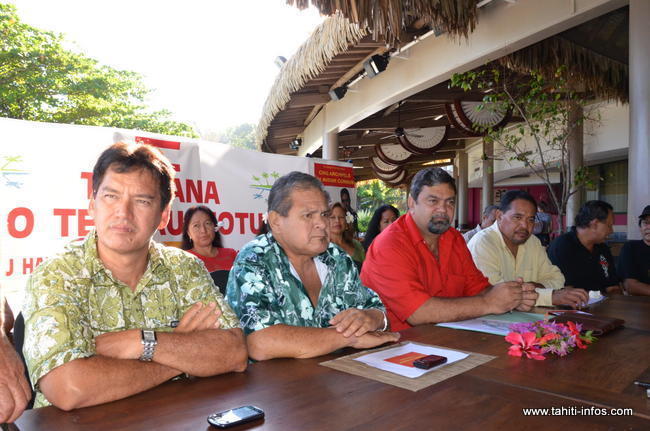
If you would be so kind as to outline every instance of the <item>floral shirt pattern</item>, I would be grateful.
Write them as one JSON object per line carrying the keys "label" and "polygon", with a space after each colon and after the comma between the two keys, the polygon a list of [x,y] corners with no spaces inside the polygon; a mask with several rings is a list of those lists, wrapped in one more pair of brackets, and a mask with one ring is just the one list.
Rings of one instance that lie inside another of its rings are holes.
{"label": "floral shirt pattern", "polygon": [[356,266],[347,253],[331,242],[326,251],[317,257],[327,266],[328,272],[322,286],[315,309],[301,281],[291,273],[288,257],[274,238],[271,232],[257,237],[241,249],[232,268],[227,288],[227,300],[240,318],[242,327],[246,334],[278,324],[308,327],[328,327],[330,318],[342,311],[351,308],[368,309],[375,308],[384,311],[383,304],[376,293],[361,284]]}
{"label": "floral shirt pattern", "polygon": [[55,368],[76,359],[95,355],[94,337],[105,333],[137,328],[146,328],[158,331],[171,331],[171,322],[179,320],[191,305],[199,301],[204,303],[216,302],[223,312],[220,318],[221,328],[226,329],[240,326],[238,319],[214,285],[210,276],[199,259],[179,249],[151,242],[148,265],[134,292],[128,286],[114,278],[98,257],[94,230],[84,240],[70,243],[62,253],[38,266],[28,281],[23,313],[26,321],[24,351],[32,384],[37,392],[35,407],[42,407],[50,404],[39,390],[37,383],[40,378]]}

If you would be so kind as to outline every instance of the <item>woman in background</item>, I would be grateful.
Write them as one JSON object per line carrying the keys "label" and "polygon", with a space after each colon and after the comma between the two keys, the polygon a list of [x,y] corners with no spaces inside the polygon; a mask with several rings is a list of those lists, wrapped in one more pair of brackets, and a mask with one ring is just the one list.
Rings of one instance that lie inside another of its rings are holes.
{"label": "woman in background", "polygon": [[352,228],[353,216],[344,208],[342,204],[337,202],[331,206],[330,223],[330,241],[334,243],[340,247],[351,256],[354,261],[360,266],[365,258],[365,252],[362,245],[357,240],[353,239],[353,232]]}
{"label": "woman in background", "polygon": [[398,210],[391,205],[385,204],[376,209],[370,221],[364,238],[363,245],[364,249],[367,251],[376,236],[392,223],[398,219],[400,215]]}
{"label": "woman in background", "polygon": [[182,241],[181,248],[193,254],[202,260],[210,273],[219,270],[230,270],[232,266],[237,253],[234,249],[226,248],[222,248],[222,243],[217,220],[213,212],[207,206],[194,206],[185,211],[183,222]]}

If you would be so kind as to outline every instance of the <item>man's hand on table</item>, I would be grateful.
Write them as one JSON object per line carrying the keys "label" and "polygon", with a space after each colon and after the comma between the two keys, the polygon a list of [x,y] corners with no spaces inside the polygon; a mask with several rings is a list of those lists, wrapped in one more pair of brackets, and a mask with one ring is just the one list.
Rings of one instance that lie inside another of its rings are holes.
{"label": "man's hand on table", "polygon": [[486,309],[484,314],[500,314],[514,310],[521,305],[524,298],[522,284],[516,281],[496,283],[486,291],[484,295],[484,299],[486,303]]}
{"label": "man's hand on table", "polygon": [[618,284],[616,285],[609,286],[604,290],[606,290],[606,294],[609,295],[624,294],[624,292],[620,284]]}
{"label": "man's hand on table", "polygon": [[581,289],[568,286],[561,289],[554,290],[552,294],[552,305],[564,305],[569,306],[575,309],[583,307],[587,305],[589,300],[589,296],[588,292],[582,289]]}
{"label": "man's hand on table", "polygon": [[[534,307],[539,296],[535,289],[538,288],[544,288],[544,286],[539,283],[533,282],[521,282],[522,292],[522,300],[520,305],[515,308],[518,311],[522,311],[526,312],[530,311]],[[518,281],[522,279],[518,279]]]}
{"label": "man's hand on table", "polygon": [[337,332],[342,334],[345,338],[353,336],[359,337],[368,332],[382,328],[384,324],[384,316],[382,312],[376,309],[366,310],[352,308],[340,312],[330,319],[330,324],[335,327]]}
{"label": "man's hand on table", "polygon": [[364,349],[373,348],[386,343],[399,341],[400,334],[396,332],[382,332],[376,331],[374,332],[368,332],[359,337],[353,336],[349,338],[350,343],[349,346],[358,349]]}

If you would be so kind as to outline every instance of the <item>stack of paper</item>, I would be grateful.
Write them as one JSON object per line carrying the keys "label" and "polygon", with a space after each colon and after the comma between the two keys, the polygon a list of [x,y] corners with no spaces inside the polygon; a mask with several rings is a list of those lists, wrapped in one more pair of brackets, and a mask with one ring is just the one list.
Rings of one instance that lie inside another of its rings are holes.
{"label": "stack of paper", "polygon": [[[412,343],[408,343],[401,346],[372,353],[354,358],[354,360],[362,362],[373,367],[407,377],[412,378],[420,377],[422,375],[466,358],[468,354],[452,350],[427,346]],[[437,355],[447,357],[446,363],[427,370],[416,368],[412,365],[413,361],[420,358],[429,355]]]}

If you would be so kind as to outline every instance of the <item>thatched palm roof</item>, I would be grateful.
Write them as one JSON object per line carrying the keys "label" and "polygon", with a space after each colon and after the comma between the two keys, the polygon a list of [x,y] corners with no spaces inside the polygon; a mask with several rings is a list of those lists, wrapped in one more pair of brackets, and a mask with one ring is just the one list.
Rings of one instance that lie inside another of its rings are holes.
{"label": "thatched palm roof", "polygon": [[422,20],[430,25],[455,36],[460,35],[466,36],[472,32],[477,22],[477,4],[480,0],[310,0],[287,0],[288,4],[296,6],[301,9],[307,8],[310,3],[319,10],[321,14],[332,15],[338,12],[361,27],[370,29],[375,40],[386,40],[391,46],[401,42],[406,42],[403,37],[405,29],[416,19]]}
{"label": "thatched palm roof", "polygon": [[[258,147],[265,140],[265,150],[286,154],[290,153],[289,142],[301,133],[318,111],[329,99],[320,99],[312,105],[305,101],[320,91],[322,97],[322,87],[338,87],[351,72],[357,72],[358,63],[380,45],[381,52],[403,44],[387,45],[380,41],[370,45],[370,33],[384,34],[391,29],[398,28],[396,22],[417,20],[417,14],[406,6],[427,3],[439,7],[453,3],[457,5],[465,1],[452,2],[432,0],[428,2],[380,0],[374,1],[351,0],[325,1],[311,0],[324,13],[339,11],[323,23],[284,66],[275,83],[267,100],[257,131]],[[508,69],[525,74],[533,70],[547,74],[554,74],[560,66],[565,66],[586,91],[596,97],[626,102],[628,98],[628,68],[627,49],[628,7],[623,7],[496,60]],[[374,153],[374,144],[384,142],[381,137],[393,132],[400,119],[400,114],[394,105],[361,120],[338,134],[341,160],[354,160],[356,179],[372,178],[373,174],[368,164]],[[405,99],[400,113],[403,127],[426,127],[448,125],[444,112],[442,101],[465,100],[481,100],[482,94],[474,95],[455,92],[444,82]],[[466,34],[460,30],[471,31],[476,23],[476,15],[467,14],[468,19],[453,21],[457,23],[444,28],[453,35]],[[457,151],[460,138],[452,127],[448,143],[440,151],[440,157],[453,157],[442,153]],[[380,31],[368,26],[380,18],[399,16],[391,25],[380,24]],[[387,7],[388,13],[367,14],[368,7]],[[305,8],[309,0],[289,0],[288,3]],[[476,13],[476,1],[467,1],[470,12]],[[365,20],[364,16],[373,16],[374,21]],[[421,103],[432,99],[441,103]],[[352,20],[343,18],[347,14]],[[346,70],[341,64],[349,65]]]}
{"label": "thatched palm roof", "polygon": [[525,74],[533,70],[551,78],[560,66],[566,66],[570,75],[589,92],[600,98],[628,102],[628,93],[629,71],[627,54],[628,30],[628,8],[622,8],[571,29],[508,55],[498,60],[502,65],[514,71]]}
{"label": "thatched palm roof", "polygon": [[358,42],[366,35],[366,31],[339,14],[335,14],[320,24],[292,57],[284,64],[271,89],[262,111],[262,116],[258,124],[256,132],[256,142],[259,149],[268,132],[268,128],[278,112],[285,108],[290,99],[292,93],[301,89],[308,80],[317,76],[325,69],[333,57],[347,50],[349,46]]}

